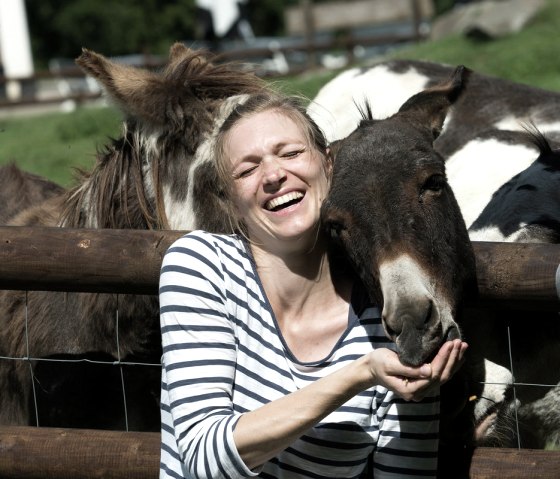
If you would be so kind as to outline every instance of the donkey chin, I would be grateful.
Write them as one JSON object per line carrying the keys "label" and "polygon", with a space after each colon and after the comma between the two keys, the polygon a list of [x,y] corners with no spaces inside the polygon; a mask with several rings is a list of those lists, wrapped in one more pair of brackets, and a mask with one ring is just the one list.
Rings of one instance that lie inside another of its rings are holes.
{"label": "donkey chin", "polygon": [[421,327],[417,327],[416,321],[406,314],[400,316],[399,322],[401,326],[400,330],[397,334],[389,325],[395,323],[386,317],[384,317],[384,324],[388,337],[394,341],[397,347],[397,352],[402,363],[411,366],[419,366],[424,363],[430,362],[433,359],[444,342],[462,338],[458,326],[453,323],[446,327],[442,322],[435,318],[426,321],[426,324]]}

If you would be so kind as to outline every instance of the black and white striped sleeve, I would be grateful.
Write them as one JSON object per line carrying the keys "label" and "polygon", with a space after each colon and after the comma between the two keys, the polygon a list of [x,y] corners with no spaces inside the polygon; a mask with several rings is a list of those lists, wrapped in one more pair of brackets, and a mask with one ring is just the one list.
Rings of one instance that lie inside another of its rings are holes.
{"label": "black and white striped sleeve", "polygon": [[192,233],[176,241],[168,250],[162,264],[159,295],[163,356],[162,391],[162,468],[165,462],[164,451],[178,451],[183,470],[192,478],[253,477],[255,473],[247,469],[236,450],[233,438],[233,429],[239,417],[232,409],[232,392],[236,360],[236,341],[232,322],[228,312],[226,295],[227,283],[219,254],[212,241],[212,235]]}

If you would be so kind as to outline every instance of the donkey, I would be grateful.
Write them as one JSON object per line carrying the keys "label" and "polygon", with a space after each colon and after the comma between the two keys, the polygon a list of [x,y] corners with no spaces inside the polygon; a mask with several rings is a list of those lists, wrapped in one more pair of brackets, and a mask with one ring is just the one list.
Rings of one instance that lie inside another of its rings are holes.
{"label": "donkey", "polygon": [[460,304],[467,294],[475,291],[475,263],[466,229],[453,193],[446,180],[444,159],[433,149],[433,143],[441,130],[448,110],[464,89],[466,70],[459,67],[449,82],[418,94],[409,99],[396,114],[384,120],[374,120],[368,105],[357,129],[335,146],[336,153],[331,187],[322,208],[322,221],[333,239],[341,244],[349,259],[377,304],[383,305],[383,324],[388,336],[395,342],[402,362],[415,366],[428,360],[444,341],[462,337],[456,320]]}
{"label": "donkey", "polygon": [[[557,153],[544,138],[543,132],[551,143],[560,141],[560,94],[472,72],[468,89],[454,105],[434,146],[445,160],[448,181],[458,202],[471,239],[479,241],[537,241],[554,243],[558,241],[559,210]],[[500,312],[470,311],[479,319],[467,322],[471,327],[471,349],[475,347],[479,354],[487,357],[485,377],[486,386],[476,402],[475,420],[480,430],[478,436],[479,444],[536,447],[560,443],[560,416],[557,390],[525,386],[516,388],[517,403],[511,385],[513,378],[506,346],[507,334],[504,324],[509,325],[514,345],[513,373],[517,382],[528,383],[557,384],[560,378],[557,373],[559,358],[555,351],[560,340],[560,333],[555,320],[548,320],[543,312],[509,311]],[[454,70],[449,66],[420,61],[394,60],[379,63],[369,68],[356,68],[344,72],[323,87],[310,107],[310,113],[333,141],[345,136],[359,123],[359,109],[347,107],[351,101],[362,101],[365,97],[372,106],[372,117],[383,118],[393,113],[406,98],[429,86],[439,82]],[[527,331],[522,321],[513,319],[529,317],[537,319],[540,328]],[[541,132],[528,141],[527,124]],[[512,421],[516,413],[520,422],[520,439]],[[543,364],[543,368],[534,368],[532,364]]]}
{"label": "donkey", "polygon": [[[327,232],[364,283],[371,297],[382,309],[382,320],[386,333],[394,342],[402,362],[413,365],[429,362],[443,342],[463,336],[461,314],[465,302],[477,294],[475,261],[466,227],[452,190],[446,179],[445,162],[433,145],[441,130],[448,111],[464,90],[468,74],[466,69],[459,67],[447,82],[412,96],[395,114],[384,120],[373,120],[370,106],[362,108],[362,119],[357,128],[347,137],[333,144],[335,159],[331,186],[322,207],[322,223]],[[475,405],[467,400],[469,396],[480,394],[481,365],[473,362],[444,387],[442,405],[442,448],[463,451],[465,445],[472,446],[475,435],[473,418]],[[439,461],[443,470],[449,454],[445,454]]]}
{"label": "donkey", "polygon": [[494,192],[490,200],[469,228],[470,240],[513,242],[560,243],[560,213],[557,208],[560,203],[560,145],[556,145],[536,128],[530,128],[525,132],[516,133],[518,144],[524,144],[538,150],[538,156],[526,169],[515,175]]}
{"label": "donkey", "polygon": [[[534,311],[508,311],[494,312],[493,320],[477,323],[477,346],[493,363],[510,365],[516,377],[515,396],[520,405],[515,412],[518,420],[521,442],[524,447],[541,448],[560,445],[560,387],[550,388],[533,386],[529,383],[554,385],[559,381],[560,359],[558,348],[560,329],[557,312]],[[472,240],[559,243],[560,237],[560,147],[534,128],[519,134],[518,140],[539,149],[538,158],[528,167],[505,183],[495,192],[490,201],[468,230]],[[498,423],[495,427],[503,429],[486,435],[481,442],[493,444],[499,441],[508,445],[516,445],[515,434]],[[538,328],[531,328],[530,332],[523,326],[529,320],[538,321]],[[513,355],[509,357],[508,343],[511,343]],[[504,333],[508,328],[509,336]]]}
{"label": "donkey", "polygon": [[30,173],[21,171],[14,163],[0,167],[0,189],[2,200],[0,207],[0,224],[7,224],[10,218],[32,206],[53,197],[62,194],[63,188],[55,183]]}
{"label": "donkey", "polygon": [[[260,91],[264,81],[236,65],[213,63],[205,53],[192,51],[179,43],[171,47],[168,66],[160,73],[117,64],[92,51],[84,50],[77,61],[83,70],[99,82],[125,115],[122,135],[99,152],[95,169],[78,177],[77,185],[66,192],[53,187],[50,192],[38,195],[36,200],[11,209],[9,224],[67,227],[190,230],[200,228],[212,231],[224,231],[228,223],[223,194],[218,187],[208,144],[212,133],[243,95]],[[114,429],[159,430],[159,365],[161,353],[157,297],[122,295],[3,291],[0,296],[0,358],[33,358],[30,362],[0,359],[0,424],[87,427]],[[121,366],[120,370],[100,365],[97,360],[154,363],[154,368]],[[121,388],[120,371],[125,378],[127,403],[117,400]],[[128,409],[129,425],[125,424],[123,410]],[[71,402],[73,396],[75,403],[62,411],[62,405]],[[59,363],[42,359],[76,361]]]}
{"label": "donkey", "polygon": [[[494,193],[501,185],[533,163],[539,154],[538,147],[524,140],[520,133],[525,132],[525,125],[532,124],[553,141],[560,141],[560,94],[498,78],[487,76],[474,72],[470,75],[468,90],[454,105],[435,144],[436,150],[445,157],[447,174],[466,223],[470,227]],[[384,118],[394,113],[408,98],[424,89],[442,82],[452,74],[454,67],[428,62],[408,60],[390,60],[363,68],[354,68],[343,72],[321,88],[309,108],[310,114],[324,131],[331,142],[344,137],[354,130],[360,119],[359,109],[348,106],[355,102],[366,100],[372,105],[373,118]]]}

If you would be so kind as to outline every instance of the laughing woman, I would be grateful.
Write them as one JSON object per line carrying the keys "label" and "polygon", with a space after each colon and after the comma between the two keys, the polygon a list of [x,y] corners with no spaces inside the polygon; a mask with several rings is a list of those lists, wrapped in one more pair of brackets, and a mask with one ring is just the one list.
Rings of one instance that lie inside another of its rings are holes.
{"label": "laughing woman", "polygon": [[163,345],[161,478],[358,478],[435,477],[437,470],[439,386],[450,378],[461,362],[467,345],[458,340],[444,344],[430,365],[413,368],[401,364],[391,342],[385,338],[378,308],[371,304],[358,279],[331,266],[327,245],[319,225],[320,207],[328,191],[331,161],[324,137],[297,100],[270,94],[254,95],[238,105],[224,123],[215,140],[216,159],[231,206],[233,233],[227,236],[195,231],[176,241],[165,255],[160,277],[160,302]]}

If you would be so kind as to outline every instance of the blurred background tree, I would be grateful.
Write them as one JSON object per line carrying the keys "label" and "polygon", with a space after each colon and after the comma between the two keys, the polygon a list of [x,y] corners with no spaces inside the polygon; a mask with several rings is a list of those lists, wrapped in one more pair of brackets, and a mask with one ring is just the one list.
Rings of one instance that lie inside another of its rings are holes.
{"label": "blurred background tree", "polygon": [[[299,4],[299,0],[248,0],[248,6],[249,20],[256,36],[277,36],[285,34],[284,25],[284,11],[287,6]],[[319,3],[317,0],[314,3]]]}
{"label": "blurred background tree", "polygon": [[25,0],[34,58],[37,66],[44,66],[50,58],[57,57],[75,58],[84,46],[111,56],[138,53],[160,53],[167,52],[170,44],[175,41],[192,38],[196,18],[194,0],[120,0],[116,2],[111,0]]}
{"label": "blurred background tree", "polygon": [[[169,47],[175,41],[193,41],[196,36],[197,8],[193,0],[95,0],[25,0],[34,58],[37,67],[44,68],[52,57],[75,58],[80,52],[82,46],[113,56],[137,53],[166,55]],[[244,7],[248,15],[251,26],[256,36],[284,36],[284,11],[287,6],[298,4],[300,0],[249,0]],[[458,0],[434,0],[436,12],[441,13],[451,8]],[[314,0],[315,4],[329,0]]]}

